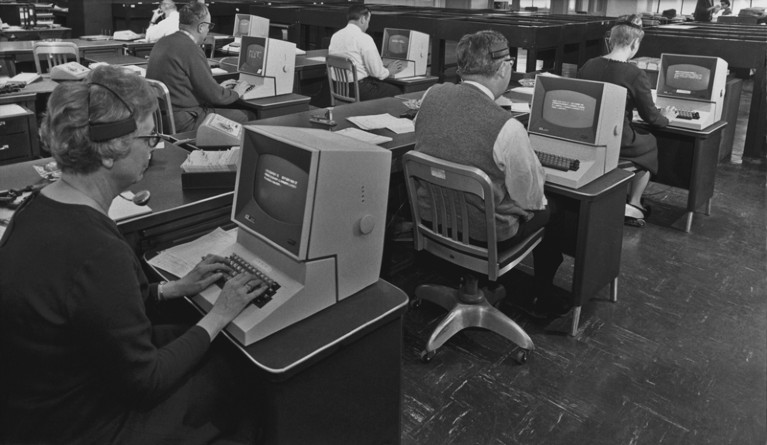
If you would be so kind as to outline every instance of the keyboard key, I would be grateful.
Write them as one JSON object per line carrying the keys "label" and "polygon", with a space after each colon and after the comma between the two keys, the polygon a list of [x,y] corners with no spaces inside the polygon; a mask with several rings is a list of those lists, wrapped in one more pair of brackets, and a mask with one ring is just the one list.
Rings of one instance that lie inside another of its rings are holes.
{"label": "keyboard key", "polygon": [[574,159],[539,151],[534,151],[543,166],[563,171],[567,171],[571,170],[578,171],[580,162],[578,159]]}
{"label": "keyboard key", "polygon": [[226,260],[227,264],[233,269],[234,273],[233,275],[226,274],[214,283],[222,289],[227,281],[237,274],[245,272],[249,273],[255,276],[266,284],[267,288],[262,294],[255,298],[251,303],[260,308],[267,304],[281,287],[280,284],[275,281],[263,272],[248,262],[238,255],[233,253]]}

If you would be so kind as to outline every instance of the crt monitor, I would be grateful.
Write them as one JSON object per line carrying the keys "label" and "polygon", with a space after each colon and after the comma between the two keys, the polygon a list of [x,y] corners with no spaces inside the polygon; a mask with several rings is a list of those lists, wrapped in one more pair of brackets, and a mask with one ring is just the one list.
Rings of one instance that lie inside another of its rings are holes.
{"label": "crt monitor", "polygon": [[240,74],[240,79],[249,83],[253,87],[242,96],[243,100],[248,100],[292,93],[293,89],[296,55],[296,47],[295,43],[264,37],[258,37],[244,36],[242,40],[238,62],[238,70]]}
{"label": "crt monitor", "polygon": [[238,72],[259,76],[265,72],[266,62],[267,37],[248,37],[244,39],[240,52],[238,63]]}
{"label": "crt monitor", "polygon": [[726,82],[727,62],[717,57],[675,54],[669,54],[663,53],[661,57],[657,85],[657,96],[673,97],[692,100],[707,101],[714,101],[723,93]]}
{"label": "crt monitor", "polygon": [[[238,227],[236,242],[217,252],[224,256],[236,254],[261,270],[280,286],[270,301],[260,307],[248,307],[227,328],[229,333],[246,346],[353,295],[378,281],[381,267],[392,152],[386,149],[324,130],[292,127],[245,125],[231,218]],[[193,300],[208,311],[221,291],[212,285]]]}
{"label": "crt monitor", "polygon": [[626,89],[614,84],[587,80],[541,75],[537,75],[535,84],[528,126],[529,137],[532,147],[537,151],[580,160],[580,169],[563,172],[547,169],[547,181],[575,188],[579,188],[615,168],[618,162],[625,112]]}
{"label": "crt monitor", "polygon": [[263,37],[268,37],[269,33],[270,20],[269,19],[253,15],[243,14],[235,14],[234,26],[232,34],[236,39],[246,36]]}
{"label": "crt monitor", "polygon": [[381,56],[384,63],[394,60],[399,60],[406,61],[405,69],[395,75],[396,78],[409,77],[425,75],[427,69],[429,50],[429,35],[421,32],[405,29],[385,28],[383,34],[383,39],[381,49]]}
{"label": "crt monitor", "polygon": [[597,143],[597,131],[604,91],[603,84],[595,82],[585,82],[575,83],[566,78],[542,76],[538,75],[536,81],[528,127],[529,132],[569,140],[576,142],[593,144]]}
{"label": "crt monitor", "polygon": [[382,50],[381,54],[383,58],[406,60],[408,57],[408,51],[410,39],[410,30],[404,29],[398,29],[386,28],[384,31],[384,35],[382,43]]}

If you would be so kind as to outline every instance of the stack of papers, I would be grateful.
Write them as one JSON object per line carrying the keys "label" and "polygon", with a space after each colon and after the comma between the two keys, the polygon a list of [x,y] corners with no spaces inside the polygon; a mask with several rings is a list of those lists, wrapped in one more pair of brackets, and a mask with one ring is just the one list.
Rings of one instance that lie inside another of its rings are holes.
{"label": "stack of papers", "polygon": [[223,171],[236,171],[240,155],[240,151],[239,147],[235,147],[228,150],[215,151],[195,150],[190,152],[186,160],[182,163],[181,167],[184,172],[200,172]]}
{"label": "stack of papers", "polygon": [[354,139],[373,144],[381,144],[392,141],[392,138],[390,137],[383,136],[368,132],[356,128],[351,127],[343,129],[334,132],[334,133],[343,135]]}
{"label": "stack of papers", "polygon": [[180,277],[187,274],[199,263],[201,258],[206,255],[218,253],[222,248],[236,243],[237,228],[225,231],[219,227],[212,232],[188,243],[175,246],[160,253],[146,262],[151,265]]}
{"label": "stack of papers", "polygon": [[399,134],[414,132],[414,123],[412,120],[405,118],[397,118],[387,113],[384,114],[348,117],[347,119],[354,124],[364,130],[382,129],[385,128]]}

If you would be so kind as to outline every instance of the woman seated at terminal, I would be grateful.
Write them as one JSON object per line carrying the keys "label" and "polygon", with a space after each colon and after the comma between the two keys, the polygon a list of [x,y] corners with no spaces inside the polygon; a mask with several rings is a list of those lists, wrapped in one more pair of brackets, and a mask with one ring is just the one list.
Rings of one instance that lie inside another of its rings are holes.
{"label": "woman seated at terminal", "polygon": [[60,179],[27,198],[16,210],[0,244],[0,443],[24,444],[31,443],[211,443],[224,432],[255,437],[238,422],[254,404],[245,382],[234,375],[236,367],[222,355],[221,345],[211,345],[212,340],[248,303],[265,290],[261,281],[248,274],[238,274],[226,283],[213,309],[193,326],[152,326],[145,310],[162,301],[197,293],[221,277],[223,271],[231,272],[220,257],[207,255],[189,274],[176,281],[149,284],[140,262],[107,213],[113,199],[142,178],[157,140],[152,114],[157,106],[153,91],[141,77],[117,67],[107,66],[94,69],[84,81],[60,84],[51,95],[41,127],[41,139],[63,172]]}
{"label": "woman seated at terminal", "polygon": [[670,119],[676,118],[677,112],[672,106],[661,110],[656,108],[651,92],[652,87],[646,73],[635,65],[627,63],[637,52],[644,34],[641,17],[637,15],[620,17],[610,32],[609,43],[611,50],[607,55],[588,60],[579,71],[579,78],[612,83],[627,88],[627,94],[620,154],[621,163],[636,173],[630,185],[625,212],[625,224],[640,227],[644,226],[650,209],[643,204],[642,195],[649,182],[651,174],[657,173],[658,166],[657,151],[657,141],[652,134],[632,124],[634,108],[644,121],[653,126],[664,127],[668,125]]}

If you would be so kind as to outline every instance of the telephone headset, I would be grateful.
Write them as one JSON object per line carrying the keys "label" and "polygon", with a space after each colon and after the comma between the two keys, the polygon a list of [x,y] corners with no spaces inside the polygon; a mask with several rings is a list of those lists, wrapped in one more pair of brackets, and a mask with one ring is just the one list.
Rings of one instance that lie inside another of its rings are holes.
{"label": "telephone headset", "polygon": [[[129,104],[118,94],[113,90],[105,85],[100,83],[91,81],[89,85],[95,85],[107,90],[123,104],[130,114],[128,117],[117,121],[100,123],[93,123],[90,119],[88,124],[89,128],[90,138],[93,142],[103,142],[130,134],[136,130],[137,126],[133,115],[133,111]],[[132,200],[134,204],[142,206],[148,203],[150,196],[149,190],[143,190],[136,193],[133,199],[127,198],[120,193],[120,197],[127,200]],[[90,109],[90,89],[89,87],[88,101],[88,105]]]}

